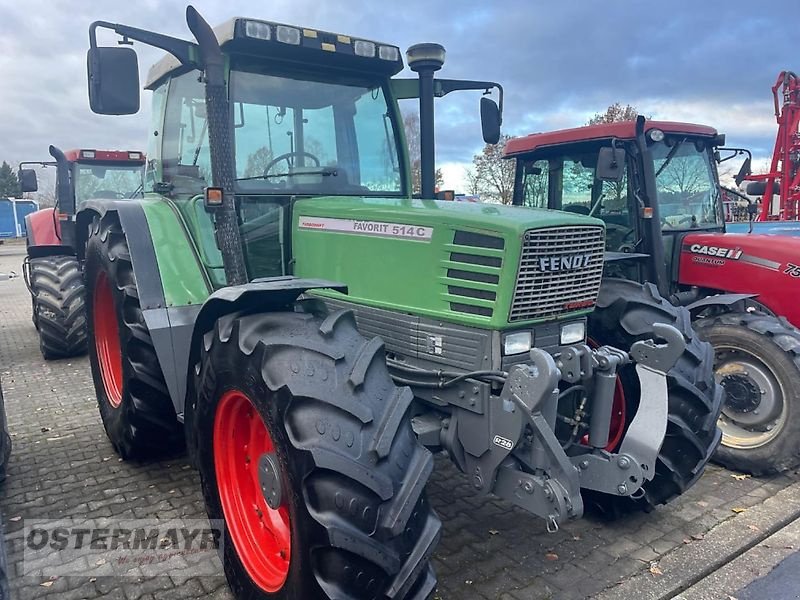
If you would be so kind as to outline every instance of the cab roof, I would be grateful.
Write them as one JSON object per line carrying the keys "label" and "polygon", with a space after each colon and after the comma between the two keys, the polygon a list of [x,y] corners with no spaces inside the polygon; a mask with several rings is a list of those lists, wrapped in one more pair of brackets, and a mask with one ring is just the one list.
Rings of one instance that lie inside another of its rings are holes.
{"label": "cab roof", "polygon": [[[212,29],[223,51],[254,56],[260,55],[275,59],[288,59],[297,62],[323,62],[347,61],[357,68],[368,70],[371,66],[373,71],[384,72],[390,76],[399,73],[403,67],[403,61],[398,47],[372,40],[264,20],[241,17],[234,17]],[[149,69],[145,85],[145,89],[153,89],[172,73],[186,69],[173,55],[167,54]],[[269,39],[249,36],[249,26],[253,24],[270,27],[272,32]],[[291,42],[283,42],[277,32],[278,27],[299,32],[296,40]],[[375,53],[373,58],[356,55],[356,43],[371,45]],[[383,58],[385,49],[392,49],[391,55],[394,59]]]}
{"label": "cab roof", "polygon": [[121,150],[73,149],[64,151],[64,155],[67,160],[71,162],[120,162],[144,165],[146,161],[146,155],[139,151]]}
{"label": "cab roof", "polygon": [[[530,152],[550,146],[561,145],[585,141],[615,138],[624,140],[629,139],[634,139],[636,135],[636,120],[611,123],[605,123],[542,133],[537,133],[511,139],[506,144],[504,156],[511,156]],[[667,133],[693,135],[707,137],[717,136],[717,131],[710,126],[678,122],[648,120],[645,124],[645,133],[652,129],[659,129]]]}

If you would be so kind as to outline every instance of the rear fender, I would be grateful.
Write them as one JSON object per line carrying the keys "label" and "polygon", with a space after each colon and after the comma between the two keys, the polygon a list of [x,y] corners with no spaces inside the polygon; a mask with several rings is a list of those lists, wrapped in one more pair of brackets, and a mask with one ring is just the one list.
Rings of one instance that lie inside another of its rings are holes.
{"label": "rear fender", "polygon": [[183,383],[184,399],[177,411],[178,415],[182,413],[189,457],[193,464],[197,444],[194,429],[194,413],[196,398],[190,397],[187,383],[194,373],[194,367],[199,361],[200,344],[203,336],[213,328],[215,322],[224,315],[245,311],[292,311],[292,306],[303,293],[312,289],[330,289],[346,294],[348,290],[346,285],[321,279],[298,278],[291,276],[282,276],[255,280],[247,284],[222,288],[209,296],[196,315],[192,328],[191,335],[186,337],[183,345],[175,348],[175,355],[184,357],[179,362],[185,365]]}
{"label": "rear fender", "polygon": [[[204,277],[196,260],[187,249],[189,245],[188,240],[182,244],[179,236],[187,236],[176,215],[173,222],[159,214],[159,222],[153,225],[148,222],[144,202],[90,200],[83,203],[77,218],[76,234],[79,260],[84,258],[87,241],[95,222],[110,214],[116,216],[125,235],[137,286],[138,298],[170,396],[177,413],[182,410],[186,391],[186,367],[187,351],[196,318],[207,295],[178,298],[165,292],[162,270],[168,273],[175,280],[171,270],[177,264],[183,267],[184,276],[191,284]],[[160,266],[154,242],[154,227],[163,235],[171,239],[171,253],[161,260],[171,260],[174,264]],[[177,288],[189,288],[181,281],[177,281]],[[194,260],[194,271],[190,268]],[[200,286],[205,290],[204,281]]]}
{"label": "rear fender", "polygon": [[27,244],[29,247],[42,246],[62,246],[60,227],[60,223],[56,217],[54,208],[45,208],[26,215],[25,218],[27,233]]}

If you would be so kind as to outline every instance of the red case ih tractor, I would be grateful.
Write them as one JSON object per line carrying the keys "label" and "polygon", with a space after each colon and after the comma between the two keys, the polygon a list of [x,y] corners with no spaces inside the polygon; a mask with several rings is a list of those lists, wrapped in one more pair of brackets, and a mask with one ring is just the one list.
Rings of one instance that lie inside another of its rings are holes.
{"label": "red case ih tractor", "polygon": [[[728,394],[720,421],[724,440],[715,458],[727,466],[756,474],[782,471],[800,463],[800,359],[800,332],[792,324],[800,324],[800,307],[795,299],[800,288],[800,239],[747,234],[726,233],[721,195],[716,168],[717,148],[724,144],[724,137],[710,127],[681,123],[639,120],[588,126],[510,139],[505,155],[517,159],[514,204],[571,211],[601,218],[607,226],[605,279],[598,304],[602,309],[604,293],[625,288],[631,281],[649,282],[674,304],[689,308],[698,333],[716,347],[715,375]],[[589,336],[594,324],[615,319],[613,311],[598,310],[590,319]],[[614,344],[615,340],[602,338],[597,342]]]}
{"label": "red case ih tractor", "polygon": [[137,151],[113,151],[85,149],[63,151],[51,145],[49,149],[54,161],[21,163],[18,176],[23,193],[38,191],[37,176],[33,166],[56,167],[56,207],[42,209],[27,216],[27,253],[23,270],[26,283],[32,298],[32,318],[40,337],[40,349],[45,359],[65,358],[86,352],[87,337],[82,270],[77,258],[75,212],[89,198],[103,198],[116,200],[141,196],[145,155]]}

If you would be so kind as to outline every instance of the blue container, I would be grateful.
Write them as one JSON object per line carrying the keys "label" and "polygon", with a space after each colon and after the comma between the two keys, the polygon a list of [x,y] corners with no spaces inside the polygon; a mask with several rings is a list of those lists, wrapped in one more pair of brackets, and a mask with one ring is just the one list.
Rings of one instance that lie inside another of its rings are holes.
{"label": "blue container", "polygon": [[38,206],[36,202],[31,200],[15,200],[17,232],[20,237],[25,237],[27,234],[27,230],[25,218],[28,215],[38,210]]}
{"label": "blue container", "polygon": [[13,238],[17,236],[17,224],[15,214],[15,208],[14,201],[9,199],[0,199],[0,238]]}

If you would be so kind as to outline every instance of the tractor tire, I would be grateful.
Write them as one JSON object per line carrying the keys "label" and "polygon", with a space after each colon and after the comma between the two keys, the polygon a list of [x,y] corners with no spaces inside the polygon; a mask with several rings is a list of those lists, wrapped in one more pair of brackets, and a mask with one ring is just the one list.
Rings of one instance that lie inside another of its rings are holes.
{"label": "tractor tire", "polygon": [[800,331],[783,318],[756,313],[732,313],[695,320],[695,326],[699,335],[714,346],[716,376],[727,393],[719,424],[723,434],[721,445],[714,457],[715,461],[728,468],[756,475],[779,473],[800,464]]}
{"label": "tractor tire", "polygon": [[93,341],[89,346],[91,369],[101,418],[108,438],[122,459],[157,457],[181,449],[183,438],[149,332],[143,317],[126,237],[114,213],[108,213],[94,225],[87,244],[85,267],[87,290],[86,294],[89,334]]}
{"label": "tractor tire", "polygon": [[433,468],[433,455],[418,442],[410,426],[409,407],[414,397],[408,388],[396,388],[385,366],[383,343],[378,337],[368,341],[358,333],[352,313],[344,310],[325,316],[299,302],[295,312],[236,314],[221,317],[206,335],[189,397],[197,398],[192,425],[197,443],[196,454],[209,520],[222,524],[224,545],[219,549],[229,585],[236,599],[315,599],[319,598],[426,599],[437,583],[429,559],[439,539],[441,523],[427,502],[424,488]]}
{"label": "tractor tire", "polygon": [[30,284],[32,295],[33,321],[39,333],[40,350],[45,360],[64,358],[75,356],[85,353],[87,349],[87,330],[83,276],[79,263],[74,256],[60,255],[31,259],[29,262]]}
{"label": "tractor tire", "polygon": [[[608,517],[614,518],[636,510],[650,511],[657,505],[666,503],[683,493],[698,480],[719,443],[721,434],[716,425],[721,409],[723,392],[714,380],[712,346],[701,340],[692,328],[689,312],[684,307],[676,307],[661,296],[655,286],[626,280],[608,278],[603,280],[595,310],[588,319],[588,336],[602,345],[608,344],[628,352],[635,341],[652,338],[653,323],[665,323],[676,327],[684,336],[686,349],[673,368],[667,373],[668,395],[668,422],[666,434],[658,456],[654,478],[643,485],[643,494],[637,498],[614,496],[597,492],[585,493],[587,507],[596,509]],[[640,390],[634,365],[627,365],[620,370],[619,379],[624,395],[626,429],[636,412]]]}

